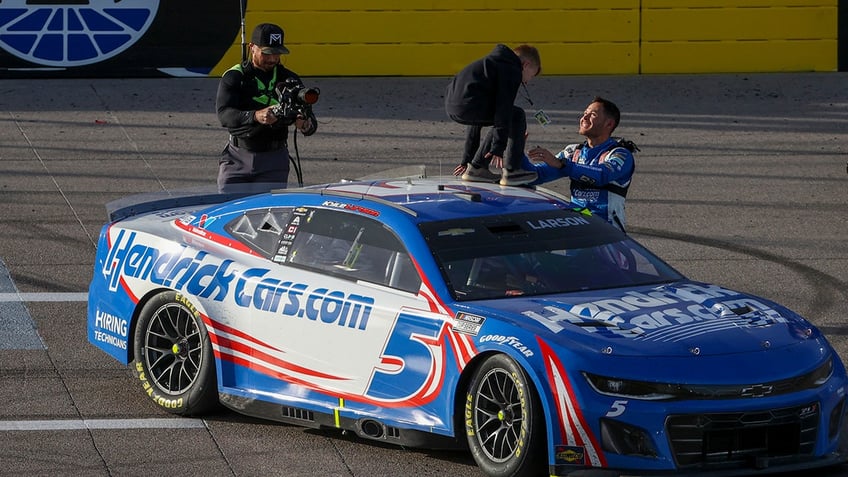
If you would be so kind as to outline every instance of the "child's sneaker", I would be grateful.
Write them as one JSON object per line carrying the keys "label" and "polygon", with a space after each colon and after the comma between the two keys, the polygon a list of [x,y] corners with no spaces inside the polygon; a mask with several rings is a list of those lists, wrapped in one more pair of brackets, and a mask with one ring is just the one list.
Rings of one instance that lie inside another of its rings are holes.
{"label": "child's sneaker", "polygon": [[477,167],[472,164],[469,164],[466,170],[461,177],[462,181],[479,182],[484,182],[493,183],[498,181],[501,177],[501,176],[492,172],[486,167]]}
{"label": "child's sneaker", "polygon": [[503,186],[512,186],[528,184],[534,181],[538,178],[538,174],[534,171],[529,171],[522,169],[517,169],[513,171],[508,171],[503,169],[499,184]]}

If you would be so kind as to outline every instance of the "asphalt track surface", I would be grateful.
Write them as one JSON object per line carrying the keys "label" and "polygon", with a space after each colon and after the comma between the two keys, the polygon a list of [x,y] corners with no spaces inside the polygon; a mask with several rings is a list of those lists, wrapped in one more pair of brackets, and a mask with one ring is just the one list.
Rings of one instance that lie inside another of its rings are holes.
{"label": "asphalt track surface", "polygon": [[[126,369],[86,342],[84,299],[107,202],[134,193],[212,186],[226,135],[214,114],[216,79],[6,80],[0,82],[0,405],[0,475],[106,475],[369,476],[481,476],[468,454],[403,449],[366,442],[349,435],[262,422],[225,412],[202,420],[173,419],[149,402]],[[617,134],[633,140],[642,148],[628,202],[630,233],[690,277],[763,295],[797,310],[823,329],[844,358],[848,357],[848,173],[848,76],[842,72],[805,74],[540,77],[529,85],[532,101],[554,120],[546,128],[530,122],[528,143],[554,149],[576,140],[577,117],[596,93],[618,102],[624,115]],[[401,165],[426,164],[431,175],[448,174],[459,161],[464,129],[445,118],[441,95],[447,78],[306,78],[323,93],[315,109],[321,124],[315,136],[297,139],[305,184],[364,176]],[[848,475],[848,466],[819,472],[815,475]],[[563,180],[549,186],[564,193],[568,184]]]}

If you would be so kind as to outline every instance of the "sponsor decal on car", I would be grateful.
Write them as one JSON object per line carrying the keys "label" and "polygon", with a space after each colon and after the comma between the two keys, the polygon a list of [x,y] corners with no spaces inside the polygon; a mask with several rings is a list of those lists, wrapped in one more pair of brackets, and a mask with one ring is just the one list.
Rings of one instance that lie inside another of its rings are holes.
{"label": "sponsor decal on car", "polygon": [[537,230],[549,228],[559,228],[586,225],[590,225],[589,221],[582,217],[555,217],[557,218],[534,220],[536,221],[527,221],[527,225],[532,229]]}
{"label": "sponsor decal on car", "polygon": [[232,260],[214,260],[204,251],[191,252],[184,245],[172,251],[162,252],[157,248],[138,241],[136,232],[120,230],[104,266],[103,273],[111,291],[116,291],[122,281],[132,278],[160,285],[195,296],[216,301],[232,300],[238,306],[310,320],[327,324],[333,324],[359,330],[365,330],[374,304],[374,298],[321,287],[312,288],[307,284],[265,276],[272,271],[265,268],[250,268],[243,271],[236,271]]}
{"label": "sponsor decal on car", "polygon": [[456,317],[456,321],[453,326],[453,330],[459,333],[475,336],[478,334],[485,321],[485,317],[459,312]]}
{"label": "sponsor decal on car", "polygon": [[321,205],[323,206],[337,208],[359,212],[367,215],[376,217],[380,215],[378,211],[360,206],[359,205],[327,200],[329,201],[324,201]]}
{"label": "sponsor decal on car", "polygon": [[128,331],[128,320],[124,319],[101,310],[97,309],[95,314],[93,334],[95,340],[115,347],[123,350],[127,350],[127,341],[121,337],[127,337]]}
{"label": "sponsor decal on car", "polygon": [[[176,220],[185,225],[195,225],[199,228],[202,229],[207,227],[216,221],[217,217],[211,217],[206,214],[203,214],[199,217],[189,214],[188,214]],[[178,214],[166,214],[164,218],[168,218]]]}
{"label": "sponsor decal on car", "polygon": [[[577,324],[586,332],[626,338],[674,341],[699,334],[717,332],[727,328],[749,328],[767,326],[788,321],[781,314],[758,300],[715,285],[686,284],[678,287],[667,287],[648,293],[629,291],[620,296],[573,304],[567,303],[550,304],[539,310],[527,310],[522,313],[555,332],[562,331],[567,323]],[[725,326],[716,326],[716,320],[720,320]]]}
{"label": "sponsor decal on car", "polygon": [[493,335],[485,335],[479,338],[479,343],[492,342],[497,343],[497,344],[511,347],[517,350],[525,356],[530,357],[534,356],[534,352],[525,345],[517,338],[513,336]]}
{"label": "sponsor decal on car", "polygon": [[439,231],[437,235],[440,237],[448,236],[453,237],[458,237],[463,236],[467,234],[472,234],[476,232],[476,229],[472,228],[451,228],[445,230]]}
{"label": "sponsor decal on car", "polygon": [[555,459],[557,464],[578,465],[584,465],[585,461],[585,452],[583,447],[575,446],[568,446],[560,445],[555,447]]}

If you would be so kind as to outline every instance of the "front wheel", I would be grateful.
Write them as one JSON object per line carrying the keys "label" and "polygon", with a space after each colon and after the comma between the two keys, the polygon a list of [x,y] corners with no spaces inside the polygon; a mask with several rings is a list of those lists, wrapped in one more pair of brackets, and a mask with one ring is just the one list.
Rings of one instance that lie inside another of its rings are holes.
{"label": "front wheel", "polygon": [[168,412],[181,415],[198,415],[212,410],[218,406],[216,373],[210,339],[199,313],[187,298],[175,292],[168,291],[155,296],[144,305],[135,330],[133,342],[136,374],[141,382],[144,390],[157,405]]}
{"label": "front wheel", "polygon": [[518,364],[506,355],[498,354],[488,358],[474,371],[467,394],[465,414],[467,440],[474,459],[483,472],[492,477],[525,477],[547,475],[547,466],[543,412],[538,398],[526,374]]}

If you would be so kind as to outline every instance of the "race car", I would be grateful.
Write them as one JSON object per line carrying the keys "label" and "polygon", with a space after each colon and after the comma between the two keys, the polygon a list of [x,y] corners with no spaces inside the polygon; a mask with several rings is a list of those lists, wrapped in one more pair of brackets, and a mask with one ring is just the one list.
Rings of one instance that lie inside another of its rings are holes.
{"label": "race car", "polygon": [[770,300],[687,278],[629,236],[549,189],[462,182],[453,178],[418,176],[372,179],[274,191],[227,200],[211,195],[155,201],[115,210],[100,234],[88,304],[88,341],[133,368],[143,391],[162,410],[181,415],[201,415],[222,405],[243,414],[307,427],[349,430],[363,438],[406,446],[468,449],[483,472],[491,476],[567,475],[574,472],[639,475],[685,474],[738,475],[836,465],[846,461],[846,372],[842,361],[821,332],[806,319]]}

